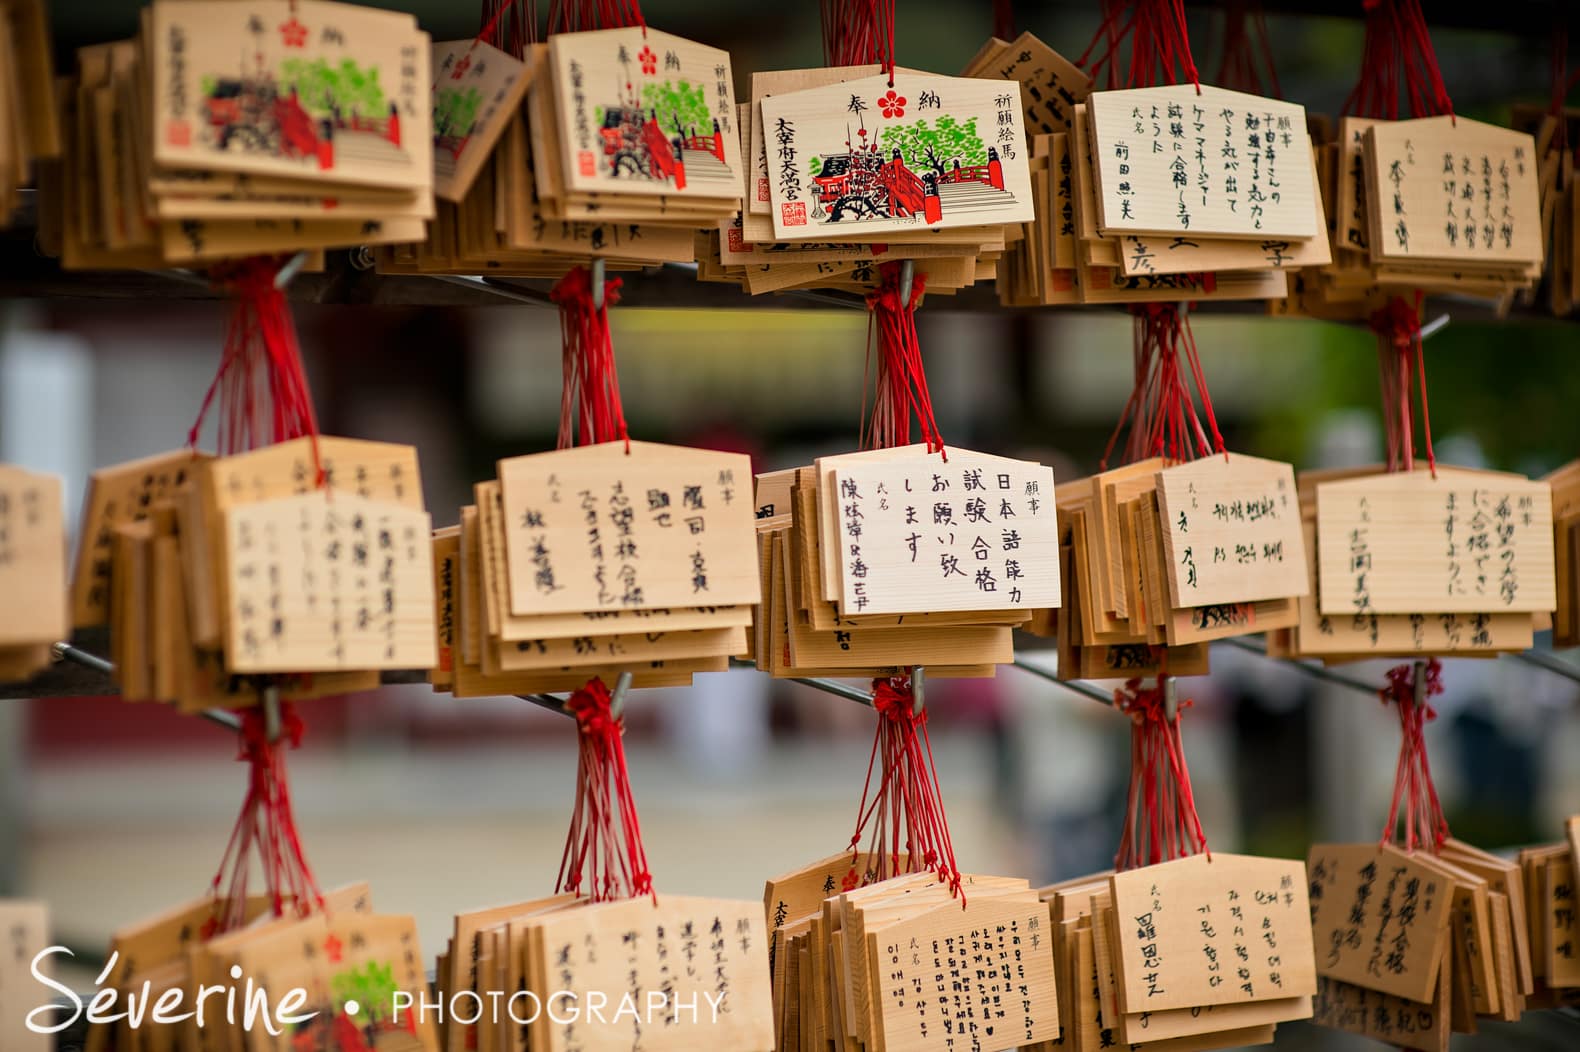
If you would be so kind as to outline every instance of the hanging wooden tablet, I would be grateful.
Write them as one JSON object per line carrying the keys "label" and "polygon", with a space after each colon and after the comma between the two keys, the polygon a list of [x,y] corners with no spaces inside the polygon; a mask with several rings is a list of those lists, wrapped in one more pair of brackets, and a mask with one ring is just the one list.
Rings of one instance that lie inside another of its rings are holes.
{"label": "hanging wooden tablet", "polygon": [[[1552,610],[1556,603],[1553,566],[1551,489],[1546,483],[1482,476],[1465,477],[1439,468],[1439,478],[1420,472],[1323,483],[1316,488],[1322,613],[1501,612],[1539,612]],[[1422,545],[1422,537],[1438,537],[1438,543]]]}
{"label": "hanging wooden tablet", "polygon": [[[45,903],[14,899],[0,899],[0,932],[4,932],[4,953],[0,955],[0,1033],[7,1034],[7,1047],[18,1052],[46,1052],[54,1046],[50,1036],[26,1025],[39,1002],[30,995],[40,977],[56,978],[49,957],[44,955],[49,946],[50,933],[47,909]],[[55,1022],[45,1013],[34,1020],[41,1028]]]}
{"label": "hanging wooden tablet", "polygon": [[744,169],[736,118],[729,53],[645,27],[552,35],[549,43],[560,133],[564,136],[562,178],[569,191],[672,196],[682,202],[690,198],[742,198]]}
{"label": "hanging wooden tablet", "polygon": [[1299,105],[1212,87],[1185,85],[1092,92],[1086,103],[1092,127],[1100,227],[1104,233],[1195,234],[1225,237],[1307,239],[1322,232],[1314,218],[1317,193],[1304,109]]}
{"label": "hanging wooden tablet", "polygon": [[867,238],[892,231],[1024,222],[1032,218],[1032,194],[1018,89],[967,78],[952,78],[895,71],[892,77],[882,76],[764,98],[760,110],[773,155],[770,189],[775,237],[783,240],[840,236]]}
{"label": "hanging wooden tablet", "polygon": [[432,50],[433,87],[434,195],[450,201],[462,201],[518,109],[529,80],[527,64],[481,39],[434,43]]}
{"label": "hanging wooden tablet", "polygon": [[1370,235],[1373,258],[1379,261],[1414,260],[1503,265],[1540,264],[1543,258],[1535,147],[1530,135],[1455,116],[1377,123],[1365,131],[1365,156],[1368,198],[1372,202]]}
{"label": "hanging wooden tablet", "polygon": [[66,542],[62,512],[60,479],[0,463],[0,593],[8,597],[0,613],[0,665],[6,669],[6,680],[22,680],[49,662],[49,645],[70,638],[65,567]]}
{"label": "hanging wooden tablet", "polygon": [[510,612],[520,615],[673,607],[699,604],[751,605],[759,600],[753,550],[749,459],[740,455],[634,442],[604,444],[501,460],[499,465],[505,518]]}
{"label": "hanging wooden tablet", "polygon": [[319,0],[250,0],[242,4],[198,2],[152,4],[149,50],[155,111],[153,157],[156,164],[294,176],[308,175],[324,183],[348,183],[423,191],[433,186],[429,43],[411,16]]}

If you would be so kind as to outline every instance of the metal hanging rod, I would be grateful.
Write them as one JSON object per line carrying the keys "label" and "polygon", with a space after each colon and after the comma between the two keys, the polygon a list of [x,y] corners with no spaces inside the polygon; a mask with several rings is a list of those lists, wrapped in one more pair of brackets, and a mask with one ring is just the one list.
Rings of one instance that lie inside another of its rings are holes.
{"label": "metal hanging rod", "polygon": [[1506,655],[1518,661],[1563,677],[1575,682],[1580,682],[1580,669],[1550,652],[1532,649],[1527,651],[1511,653]]}
{"label": "metal hanging rod", "polygon": [[[629,671],[623,671],[618,677],[615,685],[611,692],[611,715],[618,720],[623,714],[624,703],[633,680],[633,674]],[[520,698],[548,711],[565,716],[575,716],[566,706],[566,701],[551,694],[541,693],[516,695]]]}
{"label": "metal hanging rod", "polygon": [[[111,662],[65,642],[58,642],[51,645],[52,655],[58,660],[66,660],[109,676],[114,675],[114,666]],[[203,718],[233,731],[241,731],[241,718],[233,712],[212,708],[203,710],[198,714]],[[271,726],[271,740],[277,740],[279,729],[278,704],[278,689],[271,687],[274,692],[275,704],[273,722]],[[265,699],[266,706],[268,690]]]}
{"label": "metal hanging rod", "polygon": [[1315,678],[1375,697],[1379,694],[1376,686],[1331,670],[1325,666],[1294,659],[1278,658],[1268,654],[1265,647],[1247,638],[1239,637],[1230,637],[1217,641],[1270,660],[1276,660],[1293,667]]}
{"label": "metal hanging rod", "polygon": [[[1096,702],[1113,708],[1115,703],[1112,694],[1086,682],[1060,679],[1055,672],[1026,661],[1017,657],[1012,664],[1018,668]],[[1167,677],[1171,683],[1173,677]]]}

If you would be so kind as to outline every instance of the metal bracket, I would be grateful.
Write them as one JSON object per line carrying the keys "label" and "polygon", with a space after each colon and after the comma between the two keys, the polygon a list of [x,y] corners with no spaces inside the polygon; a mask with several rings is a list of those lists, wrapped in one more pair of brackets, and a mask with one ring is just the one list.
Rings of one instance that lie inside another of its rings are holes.
{"label": "metal bracket", "polygon": [[595,311],[601,311],[605,305],[606,263],[605,258],[597,258],[592,261],[590,272],[592,304]]}
{"label": "metal bracket", "polygon": [[1178,717],[1178,702],[1176,680],[1174,675],[1164,675],[1162,680],[1165,719],[1172,724]]}
{"label": "metal bracket", "polygon": [[[57,660],[66,660],[101,673],[111,678],[116,672],[113,663],[63,641],[51,645],[52,656]],[[241,731],[241,719],[234,713],[223,709],[203,709],[199,715],[205,719],[234,731]]]}
{"label": "metal bracket", "polygon": [[913,715],[921,716],[925,707],[924,695],[925,689],[925,670],[923,666],[913,666],[911,678],[911,685],[913,693]]}
{"label": "metal bracket", "polygon": [[914,283],[914,261],[910,259],[901,260],[899,279],[899,299],[901,308],[905,309],[909,303]]}
{"label": "metal bracket", "polygon": [[305,265],[308,259],[308,252],[302,251],[292,256],[280,269],[275,276],[274,283],[276,289],[283,290],[293,281]]}
{"label": "metal bracket", "polygon": [[1415,703],[1418,708],[1426,703],[1426,679],[1427,663],[1418,659],[1414,664],[1413,692]]}
{"label": "metal bracket", "polygon": [[1445,313],[1422,326],[1420,332],[1420,339],[1423,341],[1439,332],[1448,325],[1451,319],[1449,315]]}
{"label": "metal bracket", "polygon": [[282,727],[279,686],[271,682],[261,691],[264,714],[266,739],[273,745],[280,740]]}
{"label": "metal bracket", "polygon": [[610,709],[612,718],[619,720],[622,716],[625,700],[633,680],[633,674],[629,671],[623,671],[618,677],[611,695]]}

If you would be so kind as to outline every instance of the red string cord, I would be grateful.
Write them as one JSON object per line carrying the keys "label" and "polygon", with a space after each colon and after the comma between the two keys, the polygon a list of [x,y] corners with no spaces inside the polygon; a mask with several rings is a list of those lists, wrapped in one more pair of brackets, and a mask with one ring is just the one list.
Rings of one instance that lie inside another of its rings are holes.
{"label": "red string cord", "polygon": [[274,284],[282,260],[258,257],[215,269],[215,280],[231,293],[232,303],[220,365],[206,393],[196,419],[188,434],[188,445],[196,448],[206,417],[218,397],[219,411],[218,450],[225,456],[304,436],[310,437],[318,485],[324,484],[317,440],[318,430],[294,325],[284,292]]}
{"label": "red string cord", "polygon": [[[928,732],[926,711],[916,712],[912,683],[908,677],[876,679],[873,684],[873,703],[879,717],[855,830],[849,843],[853,865],[845,881],[845,891],[860,884],[884,880],[904,872],[932,871],[965,906],[961,872],[956,862]],[[866,873],[858,874],[853,864],[864,837],[868,840],[870,865]],[[879,784],[873,788],[874,771],[879,774]]]}
{"label": "red string cord", "polygon": [[252,854],[256,853],[261,864],[265,890],[274,916],[284,916],[288,904],[301,916],[323,907],[322,895],[304,854],[290,797],[285,756],[288,749],[299,747],[305,726],[289,703],[281,705],[281,735],[278,742],[269,741],[262,708],[242,710],[238,757],[249,765],[248,791],[210,891],[216,905],[204,937],[235,930],[245,923]]}
{"label": "red string cord", "polygon": [[646,23],[637,0],[555,0],[550,11],[548,32],[552,34],[568,32],[581,32],[615,28],[640,27],[646,35]]}
{"label": "red string cord", "polygon": [[874,332],[879,356],[873,404],[861,445],[866,449],[889,448],[909,444],[913,417],[929,452],[938,452],[947,462],[947,454],[934,414],[915,326],[915,312],[924,291],[926,274],[915,273],[909,298],[902,303],[899,290],[900,263],[884,263],[880,268],[880,288],[866,297],[869,314],[868,359],[870,363]]}
{"label": "red string cord", "polygon": [[1390,472],[1414,470],[1415,441],[1412,408],[1413,389],[1418,389],[1421,421],[1429,470],[1436,478],[1427,393],[1425,362],[1420,320],[1422,293],[1417,289],[1413,305],[1397,295],[1371,315],[1369,323],[1377,337],[1380,384],[1388,452],[1387,466]]}
{"label": "red string cord", "polygon": [[592,277],[587,267],[578,266],[569,271],[551,290],[550,296],[560,306],[562,341],[562,397],[557,448],[623,440],[629,453],[629,439],[622,405],[608,319],[608,306],[618,302],[622,281],[617,277],[605,281],[603,304],[595,307],[592,291]]}
{"label": "red string cord", "polygon": [[1096,81],[1106,74],[1108,89],[1119,87],[1119,61],[1122,45],[1128,37],[1130,49],[1124,87],[1135,88],[1190,82],[1200,94],[1200,79],[1190,47],[1183,0],[1104,0],[1104,17],[1090,43],[1076,63]]}
{"label": "red string cord", "polygon": [[1263,10],[1258,0],[1228,0],[1224,9],[1225,20],[1223,49],[1218,72],[1214,80],[1217,86],[1249,93],[1282,98],[1273,59]]}
{"label": "red string cord", "polygon": [[1405,850],[1413,852],[1419,845],[1436,854],[1450,834],[1430,770],[1424,732],[1425,725],[1437,716],[1427,699],[1443,692],[1440,663],[1436,658],[1424,663],[1422,691],[1418,698],[1415,687],[1415,670],[1413,664],[1402,664],[1389,670],[1385,686],[1378,692],[1382,703],[1396,707],[1401,727],[1401,744],[1390,811],[1381,838],[1382,844],[1393,844],[1401,819],[1405,829]]}
{"label": "red string cord", "polygon": [[1114,868],[1122,871],[1174,860],[1209,851],[1197,811],[1180,733],[1180,714],[1193,703],[1183,699],[1173,719],[1167,717],[1161,675],[1152,687],[1143,686],[1141,679],[1132,679],[1115,691],[1115,705],[1131,718],[1131,769],[1124,825]]}
{"label": "red string cord", "polygon": [[[1146,304],[1134,308],[1134,382],[1132,393],[1107,444],[1099,468],[1106,471],[1121,434],[1128,432],[1122,460],[1127,464],[1158,455],[1179,462],[1225,451],[1186,311],[1173,304]],[[1199,416],[1195,402],[1200,400],[1201,412]]]}
{"label": "red string cord", "polygon": [[1365,24],[1359,79],[1341,111],[1346,115],[1389,120],[1399,119],[1401,94],[1406,100],[1411,118],[1454,114],[1452,103],[1445,87],[1419,0],[1364,0]]}
{"label": "red string cord", "polygon": [[573,693],[565,705],[577,718],[579,747],[575,804],[557,881],[556,892],[569,892],[597,902],[656,895],[646,857],[623,746],[624,719],[612,715],[610,691],[597,677]]}

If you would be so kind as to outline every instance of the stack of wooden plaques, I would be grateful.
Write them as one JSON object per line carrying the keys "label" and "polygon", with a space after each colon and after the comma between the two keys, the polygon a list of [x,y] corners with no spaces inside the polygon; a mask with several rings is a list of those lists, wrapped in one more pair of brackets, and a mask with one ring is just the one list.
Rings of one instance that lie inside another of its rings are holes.
{"label": "stack of wooden plaques", "polygon": [[[649,43],[632,45],[627,37],[641,30],[613,30],[618,39],[595,34],[560,34],[549,44],[529,45],[520,60],[491,47],[460,42],[437,45],[435,190],[442,198],[423,242],[381,250],[376,263],[382,273],[488,274],[548,278],[594,258],[617,270],[694,260],[697,231],[712,229],[722,192],[731,211],[739,206],[739,142],[733,130],[733,102],[720,102],[714,77],[720,61],[729,83],[727,54],[682,41],[666,55],[683,66],[649,73],[641,49],[677,39],[650,30]],[[591,109],[603,126],[591,131],[585,83],[615,84],[613,77],[588,82],[586,63],[605,64],[627,58],[621,82],[629,84],[621,98],[638,105],[599,103]],[[726,132],[702,137],[690,133],[678,148],[659,133],[676,121],[712,123],[717,113]],[[465,82],[482,79],[476,89],[489,104],[474,120],[475,134],[459,137],[451,126],[467,115]],[[572,127],[591,151],[569,151],[559,129]],[[462,86],[447,85],[460,68]]]}
{"label": "stack of wooden plaques", "polygon": [[[1577,251],[1580,235],[1575,224],[1580,212],[1575,198],[1580,194],[1574,175],[1574,157],[1569,147],[1580,133],[1580,110],[1565,108],[1556,116],[1547,105],[1515,104],[1512,108],[1512,127],[1533,136],[1537,160],[1543,244],[1546,258],[1545,306],[1557,317],[1571,314],[1580,298],[1580,255]],[[1537,295],[1534,290],[1521,296],[1521,301],[1528,304],[1536,301]]]}
{"label": "stack of wooden plaques", "polygon": [[[208,458],[185,449],[103,469],[91,476],[71,592],[74,626],[110,625],[112,658],[122,695],[129,700],[173,701],[184,710],[256,704],[264,684],[277,685],[287,700],[375,689],[382,669],[430,669],[435,662],[429,517],[423,507],[416,452],[409,446],[322,437],[303,438],[231,457]],[[324,487],[314,486],[319,464],[324,472]]]}
{"label": "stack of wooden plaques", "polygon": [[1435,477],[1429,469],[1390,474],[1374,468],[1302,472],[1298,483],[1307,550],[1312,553],[1309,594],[1302,599],[1296,625],[1267,635],[1269,652],[1286,657],[1316,657],[1331,663],[1380,657],[1485,656],[1526,650],[1559,604],[1556,588],[1552,485],[1513,474],[1439,465]]}
{"label": "stack of wooden plaques", "polygon": [[1577,922],[1576,859],[1580,859],[1580,815],[1566,820],[1566,839],[1563,843],[1524,849],[1519,853],[1515,887],[1523,883],[1524,899],[1532,905],[1526,912],[1529,929],[1530,970],[1527,977],[1525,1006],[1532,1009],[1580,1006],[1580,949],[1576,945]]}
{"label": "stack of wooden plaques", "polygon": [[1410,854],[1390,844],[1314,844],[1308,858],[1312,932],[1319,978],[1315,1022],[1410,1049],[1447,1051],[1451,1033],[1476,1033],[1478,1018],[1518,1021],[1533,990],[1532,945],[1527,938],[1529,892],[1519,865],[1452,839],[1436,855],[1422,850]]}
{"label": "stack of wooden plaques", "polygon": [[737,283],[752,294],[811,287],[867,291],[878,285],[877,263],[911,259],[930,292],[948,293],[994,276],[997,260],[1036,207],[1018,87],[897,68],[891,76],[876,65],[754,73],[751,100],[741,111],[750,169],[744,209],[716,230],[700,278]]}
{"label": "stack of wooden plaques", "polygon": [[593,677],[631,671],[635,687],[686,684],[696,672],[724,670],[730,657],[747,652],[752,607],[760,598],[751,529],[750,460],[744,455],[639,442],[613,442],[500,460],[498,479],[476,484],[476,504],[462,509],[460,528],[440,531],[433,540],[440,660],[432,678],[435,688],[466,697],[573,689]]}
{"label": "stack of wooden plaques", "polygon": [[[1066,1032],[1062,1047],[1084,1052],[1117,1047],[1188,1051],[1272,1043],[1276,1024],[1310,1017],[1317,986],[1304,875],[1300,862],[1212,853],[1120,873],[1105,873],[1048,886],[1039,892],[1049,911],[1052,944],[1061,975]],[[1052,1043],[1031,1045],[1027,1052],[1054,1052]]]}
{"label": "stack of wooden plaques", "polygon": [[950,447],[945,460],[920,445],[819,458],[813,466],[764,474],[757,479],[758,553],[763,598],[755,624],[754,651],[759,668],[781,677],[811,675],[880,676],[905,666],[925,664],[929,675],[992,676],[995,665],[1013,661],[1012,629],[1027,624],[1034,611],[1060,605],[1060,581],[1051,468],[1038,464]]}
{"label": "stack of wooden plaques", "polygon": [[1012,877],[965,876],[959,898],[932,873],[915,873],[837,892],[833,881],[854,863],[847,853],[797,874],[800,892],[790,888],[776,901],[796,903],[800,913],[776,918],[774,984],[781,1051],[816,1052],[827,1048],[909,1050],[957,1047],[993,1052],[1058,1039],[1060,999],[1046,910],[1026,881]]}
{"label": "stack of wooden plaques", "polygon": [[1059,511],[1065,525],[1061,542],[1070,565],[1068,596],[1058,618],[1033,620],[1032,629],[1059,637],[1060,668],[1068,668],[1068,678],[1113,678],[1165,671],[1182,675],[1206,671],[1208,641],[1295,624],[1298,598],[1308,591],[1293,468],[1285,464],[1232,452],[1174,465],[1156,457],[1069,483],[1059,489]]}
{"label": "stack of wooden plaques", "polygon": [[1387,293],[1415,289],[1471,296],[1509,304],[1518,292],[1531,289],[1541,277],[1546,238],[1556,206],[1556,196],[1542,197],[1541,187],[1557,178],[1558,158],[1546,159],[1533,135],[1459,117],[1442,116],[1400,121],[1345,117],[1338,122],[1336,146],[1331,155],[1334,258],[1314,282],[1303,284],[1295,309],[1323,316],[1365,316]]}
{"label": "stack of wooden plaques", "polygon": [[1057,617],[1033,619],[1030,630],[1059,639],[1061,672],[1069,678],[1119,678],[1164,672],[1188,675],[1206,672],[1210,640],[1295,625],[1299,599],[1309,592],[1293,469],[1288,464],[1236,454],[1220,454],[1173,466],[1161,458],[1153,458],[1061,485],[1057,500],[1062,521],[1061,556],[1069,563],[1066,603]]}
{"label": "stack of wooden plaques", "polygon": [[1544,479],[1551,488],[1552,499],[1555,575],[1557,594],[1555,609],[1552,616],[1552,643],[1554,647],[1580,646],[1580,586],[1576,568],[1580,566],[1580,461],[1573,461],[1549,473]]}
{"label": "stack of wooden plaques", "polygon": [[51,663],[50,645],[69,637],[67,606],[64,589],[66,541],[62,513],[62,495],[60,479],[0,463],[0,594],[6,597],[0,609],[0,682],[23,680]]}
{"label": "stack of wooden plaques", "polygon": [[1056,129],[1031,144],[1048,206],[1026,233],[1023,264],[1001,288],[1003,301],[1014,304],[1181,301],[1215,299],[1282,299],[1291,274],[1331,262],[1326,217],[1306,115],[1299,105],[1208,86],[1184,85],[1094,92],[1071,104],[1068,129]]}
{"label": "stack of wooden plaques", "polygon": [[[456,916],[453,936],[436,969],[439,999],[444,1005],[461,1004],[461,1013],[446,1011],[440,1041],[446,1052],[607,1051],[630,1048],[636,1034],[643,1050],[682,1052],[705,1048],[774,1052],[764,919],[754,902],[666,895],[600,903],[563,894]],[[484,1005],[499,1004],[499,1010],[470,1013],[471,993]]]}
{"label": "stack of wooden plaques", "polygon": [[433,214],[433,141],[430,111],[429,40],[409,15],[320,0],[159,0],[144,9],[138,38],[79,50],[78,77],[63,97],[65,148],[60,186],[50,188],[50,212],[59,218],[60,253],[66,268],[149,267],[298,251],[422,240],[425,219]]}
{"label": "stack of wooden plaques", "polygon": [[44,0],[5,0],[0,5],[0,227],[4,227],[18,207],[18,190],[37,181],[37,163],[58,158],[61,152],[61,134],[54,96],[53,50]]}
{"label": "stack of wooden plaques", "polygon": [[[260,1016],[247,1026],[240,1004],[247,987],[241,976],[268,994],[269,1020],[274,1029],[290,1034],[296,1047],[337,1048],[354,1039],[366,1048],[398,1048],[412,1052],[440,1052],[433,1014],[417,1012],[418,1000],[428,994],[415,920],[410,916],[373,913],[368,885],[360,882],[325,894],[322,911],[279,917],[269,914],[266,896],[249,896],[242,928],[212,935],[211,926],[226,904],[224,899],[204,898],[116,932],[111,941],[111,964],[104,988],[116,990],[120,1004],[152,997],[166,1007],[160,1014],[136,1012],[134,1026],[123,1012],[116,1022],[90,1025],[86,1047],[91,1052],[115,1048],[263,1048],[285,1038],[271,1037]],[[229,1014],[202,990],[225,991],[235,987],[237,1010]],[[205,1003],[201,1029],[194,1020],[200,996]],[[292,1005],[290,995],[296,989],[306,995]],[[284,1023],[282,1012],[306,1022]],[[165,1023],[165,1014],[182,1021]]]}

